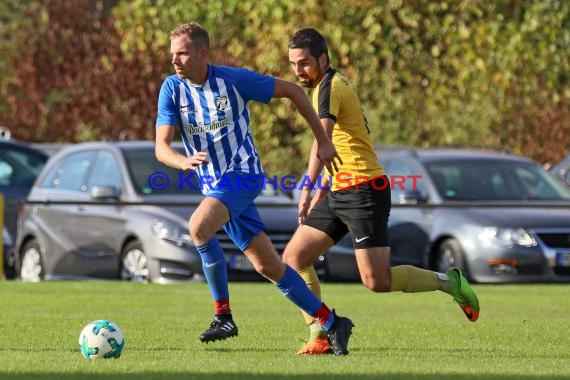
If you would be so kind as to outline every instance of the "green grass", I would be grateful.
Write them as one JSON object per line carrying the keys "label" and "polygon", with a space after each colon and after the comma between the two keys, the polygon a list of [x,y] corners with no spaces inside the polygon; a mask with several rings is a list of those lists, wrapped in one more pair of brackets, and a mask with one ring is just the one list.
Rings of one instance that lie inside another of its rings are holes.
{"label": "green grass", "polygon": [[[340,314],[350,316],[356,325],[351,339],[349,356],[298,357],[293,354],[307,334],[300,313],[269,283],[231,283],[233,313],[240,329],[240,336],[223,342],[201,344],[197,337],[209,324],[213,308],[206,284],[165,285],[106,282],[52,282],[32,284],[16,282],[0,282],[0,379],[186,379],[353,379],[444,379],[570,379],[570,288],[566,285],[514,285],[476,286],[482,309],[479,322],[469,323],[449,296],[438,292],[418,294],[375,294],[356,284],[323,284],[323,294],[329,305],[334,306]],[[126,337],[126,347],[120,359],[88,361],[81,356],[77,340],[82,327],[93,319],[111,319],[120,325]]]}

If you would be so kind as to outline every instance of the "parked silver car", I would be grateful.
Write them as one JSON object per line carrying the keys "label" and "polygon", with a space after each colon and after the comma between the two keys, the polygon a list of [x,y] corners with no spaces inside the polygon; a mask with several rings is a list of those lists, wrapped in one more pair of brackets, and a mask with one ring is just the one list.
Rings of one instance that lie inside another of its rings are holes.
{"label": "parked silver car", "polygon": [[[131,142],[102,142],[71,145],[62,149],[52,156],[33,187],[21,214],[15,253],[17,267],[23,280],[33,281],[62,278],[101,278],[159,282],[163,283],[191,279],[201,274],[201,260],[188,233],[188,218],[202,199],[195,177],[165,166],[157,161],[154,154],[154,144],[145,141]],[[256,201],[262,218],[270,230],[272,239],[278,250],[282,250],[296,227],[296,207],[290,199],[271,190],[269,195],[261,195]],[[217,234],[226,254],[231,276],[243,273],[252,274],[250,263],[224,233]]]}
{"label": "parked silver car", "polygon": [[[394,148],[380,151],[378,155],[392,181],[392,209],[389,224],[392,264],[410,264],[443,272],[451,266],[461,266],[472,281],[497,283],[512,282],[570,282],[570,191],[535,162],[526,158],[507,153],[453,149],[420,149]],[[323,272],[333,278],[360,281],[350,238],[346,237],[324,257]]]}

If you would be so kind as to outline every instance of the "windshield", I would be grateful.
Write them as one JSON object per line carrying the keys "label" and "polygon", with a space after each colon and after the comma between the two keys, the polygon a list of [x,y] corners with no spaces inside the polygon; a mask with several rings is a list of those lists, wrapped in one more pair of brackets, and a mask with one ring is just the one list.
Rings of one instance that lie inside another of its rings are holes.
{"label": "windshield", "polygon": [[8,188],[24,187],[28,188],[31,187],[36,178],[45,165],[47,158],[44,154],[34,151],[7,146],[3,146],[0,150],[0,187],[10,187]]}
{"label": "windshield", "polygon": [[570,200],[570,191],[541,167],[532,163],[501,160],[459,160],[451,162],[432,162],[425,165],[440,195],[447,200],[547,200],[551,201],[564,200]]}
{"label": "windshield", "polygon": [[[142,148],[140,149],[124,149],[124,154],[132,181],[135,188],[136,192],[142,195],[159,194],[181,194],[200,193],[195,176],[189,172],[184,172],[167,166],[159,162],[155,156],[154,148]],[[179,153],[186,155],[183,151]]]}
{"label": "windshield", "polygon": [[[161,194],[201,194],[200,189],[200,183],[195,174],[188,171],[181,171],[167,166],[159,162],[155,156],[154,148],[140,148],[138,149],[124,149],[123,152],[133,184],[137,193],[142,195]],[[281,188],[275,187],[273,181],[268,181],[264,184],[261,195],[264,200],[272,199],[281,200],[285,199],[289,201],[292,197],[287,195]],[[187,155],[182,147],[174,146],[183,155]]]}

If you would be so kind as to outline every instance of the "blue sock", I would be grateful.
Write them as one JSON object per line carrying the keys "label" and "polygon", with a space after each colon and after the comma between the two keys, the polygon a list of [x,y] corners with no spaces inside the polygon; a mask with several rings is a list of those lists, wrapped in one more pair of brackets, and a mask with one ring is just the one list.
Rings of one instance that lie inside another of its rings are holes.
{"label": "blue sock", "polygon": [[334,322],[334,313],[331,313],[325,323],[320,326],[324,329],[324,330],[328,332],[332,326]]}
{"label": "blue sock", "polygon": [[206,243],[201,245],[195,245],[200,254],[202,261],[202,266],[211,294],[215,301],[224,300],[229,300],[228,277],[226,263],[222,248],[219,243],[218,239],[214,237]]}
{"label": "blue sock", "polygon": [[304,311],[310,315],[314,316],[321,307],[322,305],[322,301],[318,299],[306,284],[297,272],[287,265],[283,278],[275,284],[279,289],[287,298]]}

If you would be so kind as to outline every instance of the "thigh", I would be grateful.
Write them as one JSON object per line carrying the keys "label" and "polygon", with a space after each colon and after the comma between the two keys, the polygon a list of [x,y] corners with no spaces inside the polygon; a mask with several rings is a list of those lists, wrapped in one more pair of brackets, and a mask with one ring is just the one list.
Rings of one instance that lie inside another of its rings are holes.
{"label": "thigh", "polygon": [[296,270],[304,268],[312,264],[317,257],[328,250],[335,242],[329,235],[322,231],[310,226],[302,225],[298,227],[290,241],[285,248],[283,255],[283,261]]}
{"label": "thigh", "polygon": [[375,247],[373,248],[367,248],[355,249],[355,256],[363,284],[369,284],[372,282],[376,282],[381,280],[390,282],[390,247]]}
{"label": "thigh", "polygon": [[206,197],[199,205],[192,215],[189,222],[189,230],[193,238],[198,244],[202,244],[208,241],[229,219],[229,212],[227,207],[219,200],[215,198]]}

